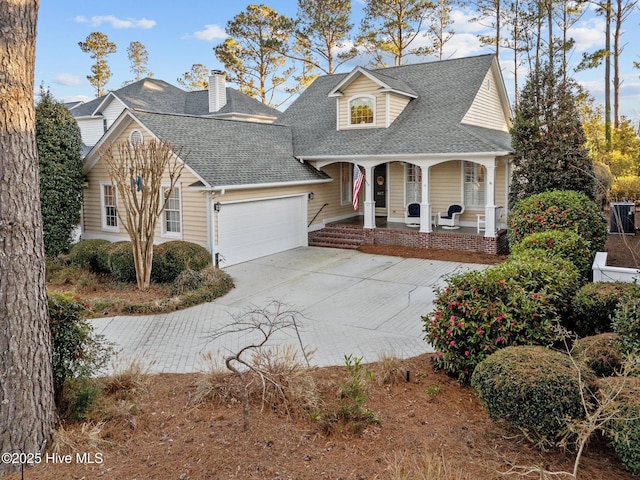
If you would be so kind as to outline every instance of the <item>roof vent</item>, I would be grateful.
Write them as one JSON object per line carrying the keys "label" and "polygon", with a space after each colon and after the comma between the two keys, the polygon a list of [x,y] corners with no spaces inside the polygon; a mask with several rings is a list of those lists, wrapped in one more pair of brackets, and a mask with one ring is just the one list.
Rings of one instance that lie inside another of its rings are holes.
{"label": "roof vent", "polygon": [[208,93],[209,103],[209,112],[214,113],[218,111],[227,104],[226,91],[226,87],[225,72],[218,70],[212,70],[209,79]]}

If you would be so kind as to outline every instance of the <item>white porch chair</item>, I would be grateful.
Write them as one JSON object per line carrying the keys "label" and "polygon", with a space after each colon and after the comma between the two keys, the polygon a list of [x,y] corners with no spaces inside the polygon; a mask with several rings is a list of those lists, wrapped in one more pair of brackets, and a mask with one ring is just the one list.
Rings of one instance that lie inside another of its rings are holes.
{"label": "white porch chair", "polygon": [[446,229],[455,229],[460,228],[459,222],[461,214],[463,213],[465,209],[463,205],[457,204],[450,204],[445,215],[439,212],[438,215],[438,225]]}

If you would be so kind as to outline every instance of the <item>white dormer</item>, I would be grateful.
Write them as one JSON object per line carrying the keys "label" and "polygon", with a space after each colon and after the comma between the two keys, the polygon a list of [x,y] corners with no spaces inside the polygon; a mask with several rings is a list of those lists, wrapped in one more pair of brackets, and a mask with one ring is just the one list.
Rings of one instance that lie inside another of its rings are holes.
{"label": "white dormer", "polygon": [[417,94],[407,85],[403,82],[375,71],[370,71],[357,66],[353,71],[341,80],[327,95],[331,98],[336,98],[337,106],[336,130],[371,128],[388,128],[412,99],[417,98]]}

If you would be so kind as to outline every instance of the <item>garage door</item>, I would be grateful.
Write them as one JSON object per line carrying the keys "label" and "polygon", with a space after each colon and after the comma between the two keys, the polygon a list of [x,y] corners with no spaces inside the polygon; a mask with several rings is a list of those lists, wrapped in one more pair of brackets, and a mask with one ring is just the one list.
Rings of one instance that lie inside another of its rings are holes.
{"label": "garage door", "polygon": [[308,244],[306,223],[307,213],[306,195],[300,196],[233,203],[221,203],[220,210],[217,214],[218,229],[217,235],[221,266],[228,266]]}

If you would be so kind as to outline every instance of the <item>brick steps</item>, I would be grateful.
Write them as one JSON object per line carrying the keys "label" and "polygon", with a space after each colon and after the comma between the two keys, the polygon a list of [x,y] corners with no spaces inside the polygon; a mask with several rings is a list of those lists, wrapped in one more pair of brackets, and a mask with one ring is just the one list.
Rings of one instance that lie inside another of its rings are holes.
{"label": "brick steps", "polygon": [[349,249],[358,249],[364,242],[364,231],[360,228],[355,228],[348,226],[343,227],[327,227],[321,230],[309,233],[309,246]]}

